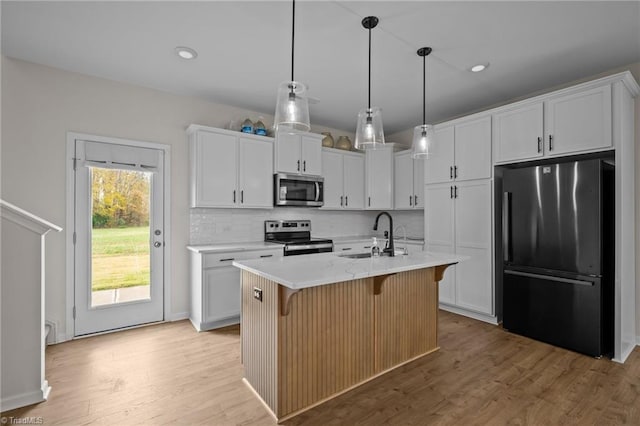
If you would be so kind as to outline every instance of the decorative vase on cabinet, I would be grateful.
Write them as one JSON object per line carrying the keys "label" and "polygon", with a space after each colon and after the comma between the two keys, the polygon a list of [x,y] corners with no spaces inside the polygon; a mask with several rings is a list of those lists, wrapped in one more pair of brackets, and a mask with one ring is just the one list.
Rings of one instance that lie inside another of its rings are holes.
{"label": "decorative vase on cabinet", "polygon": [[351,150],[352,146],[351,139],[347,136],[340,136],[337,141],[336,144],[336,148],[346,150]]}
{"label": "decorative vase on cabinet", "polygon": [[324,147],[333,148],[334,146],[334,140],[330,132],[324,132],[320,133],[325,136],[324,137],[322,140],[322,146]]}

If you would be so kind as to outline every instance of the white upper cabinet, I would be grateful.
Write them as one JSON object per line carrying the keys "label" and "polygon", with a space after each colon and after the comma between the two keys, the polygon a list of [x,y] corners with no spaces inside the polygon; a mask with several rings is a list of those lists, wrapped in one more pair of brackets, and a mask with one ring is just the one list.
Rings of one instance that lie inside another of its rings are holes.
{"label": "white upper cabinet", "polygon": [[411,156],[411,150],[394,153],[394,202],[396,210],[405,209],[419,209],[424,207],[423,199],[424,187],[424,160],[414,160]]}
{"label": "white upper cabinet", "polygon": [[493,115],[493,144],[495,155],[495,163],[504,163],[607,149],[612,147],[612,101],[611,84],[606,84],[598,87],[571,89],[514,105],[498,109]]}
{"label": "white upper cabinet", "polygon": [[394,174],[394,157],[392,147],[384,147],[373,150],[367,150],[365,153],[365,159],[366,163],[365,170],[366,177],[365,182],[366,190],[365,208],[372,210],[386,210],[393,209],[394,205],[393,200],[393,192],[394,186],[393,182]]}
{"label": "white upper cabinet", "polygon": [[322,175],[324,178],[324,205],[321,209],[364,209],[364,203],[365,185],[364,182],[365,177],[364,164],[364,154],[346,152],[329,148],[322,148]]}
{"label": "white upper cabinet", "polygon": [[611,85],[576,92],[552,98],[545,102],[545,135],[547,154],[552,155],[564,155],[568,153],[598,149],[608,148],[612,146]]}
{"label": "white upper cabinet", "polygon": [[435,133],[436,137],[431,156],[425,163],[425,183],[429,184],[453,181],[462,181],[488,178],[492,177],[491,148],[491,115],[484,116],[461,120],[456,120],[456,124],[439,126]]}
{"label": "white upper cabinet", "polygon": [[424,161],[425,175],[425,183],[430,184],[435,183],[448,182],[453,179],[454,149],[454,125],[436,128],[435,135],[435,141],[432,147],[430,158]]}
{"label": "white upper cabinet", "polygon": [[190,137],[191,181],[191,207],[240,208],[273,208],[273,169],[271,161],[273,149],[273,139],[268,137],[247,135],[231,131],[192,125],[188,130]]}
{"label": "white upper cabinet", "polygon": [[282,132],[277,134],[275,142],[274,161],[276,172],[310,175],[322,175],[322,137],[324,136],[310,133],[288,133]]}

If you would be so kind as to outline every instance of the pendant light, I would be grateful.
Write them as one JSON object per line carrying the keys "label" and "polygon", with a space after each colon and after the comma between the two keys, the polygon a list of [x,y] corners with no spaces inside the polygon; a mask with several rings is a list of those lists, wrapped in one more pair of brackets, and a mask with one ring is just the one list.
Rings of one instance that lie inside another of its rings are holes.
{"label": "pendant light", "polygon": [[423,58],[423,124],[414,128],[412,148],[412,157],[415,159],[422,159],[426,160],[430,157],[433,144],[435,140],[435,132],[433,126],[426,124],[426,57],[432,52],[432,48],[428,47],[418,49],[417,54]]}
{"label": "pendant light", "polygon": [[371,30],[376,27],[379,21],[377,17],[373,16],[367,16],[362,21],[362,26],[369,31],[369,44],[368,83],[368,104],[367,108],[360,111],[358,116],[355,140],[355,149],[363,150],[370,149],[375,149],[385,144],[381,113],[381,109],[377,107],[371,107]]}
{"label": "pendant light", "polygon": [[294,52],[295,30],[295,0],[293,0],[291,58],[291,81],[281,83],[278,88],[276,109],[274,120],[274,129],[277,131],[309,131],[310,127],[309,111],[306,85],[300,82],[296,82],[294,78]]}

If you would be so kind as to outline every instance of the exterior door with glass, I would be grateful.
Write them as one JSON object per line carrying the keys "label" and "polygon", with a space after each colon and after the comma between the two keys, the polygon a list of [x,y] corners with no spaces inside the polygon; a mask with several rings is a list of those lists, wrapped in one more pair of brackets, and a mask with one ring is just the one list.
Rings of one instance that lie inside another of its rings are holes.
{"label": "exterior door with glass", "polygon": [[163,320],[164,210],[164,152],[159,149],[110,143],[76,140],[75,144],[74,281],[74,326],[76,336],[118,329]]}

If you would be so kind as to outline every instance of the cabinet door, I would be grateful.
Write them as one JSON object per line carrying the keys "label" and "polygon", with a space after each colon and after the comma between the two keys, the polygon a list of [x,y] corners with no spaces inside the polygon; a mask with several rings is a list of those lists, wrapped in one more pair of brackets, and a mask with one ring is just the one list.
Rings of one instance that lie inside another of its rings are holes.
{"label": "cabinet door", "polygon": [[341,209],[344,205],[343,182],[343,155],[339,153],[323,150],[322,153],[322,175],[324,178],[324,204],[322,209]]}
{"label": "cabinet door", "polygon": [[309,175],[314,175],[318,176],[322,174],[322,136],[302,135],[301,138],[301,158],[302,162],[301,167],[301,173]]}
{"label": "cabinet door", "polygon": [[275,142],[275,163],[276,171],[286,173],[301,173],[302,168],[301,159],[301,138],[300,134],[290,133],[283,133],[285,132],[277,134]]}
{"label": "cabinet door", "polygon": [[[439,283],[439,302],[451,305],[455,305],[456,301],[455,285],[456,271],[456,266],[451,265],[444,272],[443,278]],[[447,253],[451,254],[456,252],[453,246],[432,244],[426,247],[427,251],[438,253]]]}
{"label": "cabinet door", "polygon": [[449,184],[438,184],[434,185],[427,185],[425,191],[425,209],[424,216],[425,226],[424,230],[425,234],[425,245],[430,248],[432,245],[447,246],[453,248],[455,243],[454,238],[454,233],[453,194],[452,190],[453,186]]}
{"label": "cabinet door", "polygon": [[454,173],[457,181],[490,178],[492,169],[491,156],[491,116],[487,116],[482,118],[459,124],[455,126],[455,167],[458,167]]}
{"label": "cabinet door", "polygon": [[240,315],[241,298],[240,283],[240,270],[232,266],[206,269],[203,271],[204,277],[204,291],[203,322],[206,323],[217,321]]}
{"label": "cabinet door", "polygon": [[273,155],[272,151],[273,147],[272,142],[245,138],[240,138],[239,145],[240,151],[239,184],[240,196],[238,200],[238,205],[242,207],[251,208],[268,208],[273,207],[273,169],[271,159]]}
{"label": "cabinet door", "polygon": [[454,126],[449,126],[435,130],[435,142],[432,147],[432,153],[429,159],[424,161],[425,173],[425,183],[429,184],[445,182],[449,182],[453,179],[452,172],[452,168],[454,164]]}
{"label": "cabinet door", "polygon": [[365,160],[363,155],[359,154],[353,155],[345,155],[343,160],[344,192],[345,197],[344,204],[345,208],[349,209],[362,210],[365,206]]}
{"label": "cabinet door", "polygon": [[456,304],[461,307],[490,315],[493,314],[493,302],[494,298],[492,274],[492,220],[492,187],[490,179],[482,181],[466,182],[457,184],[457,198],[455,198],[455,229],[456,253],[471,257],[456,266]]}
{"label": "cabinet door", "polygon": [[530,159],[543,156],[543,103],[539,102],[501,112],[493,115],[493,130],[492,134],[495,162],[507,162],[525,159]]}
{"label": "cabinet door", "polygon": [[545,145],[548,155],[557,155],[612,147],[612,131],[611,86],[607,85],[602,87],[570,94],[551,99],[545,102]]}
{"label": "cabinet door", "polygon": [[414,185],[413,160],[411,157],[410,152],[403,152],[401,153],[396,153],[394,157],[394,203],[395,209],[413,209],[414,195]]}
{"label": "cabinet door", "polygon": [[424,172],[424,160],[412,160],[413,166],[413,182],[414,200],[413,207],[416,209],[424,209],[424,179],[425,181]]}
{"label": "cabinet door", "polygon": [[367,195],[366,204],[366,208],[372,210],[393,209],[393,152],[391,148],[382,148],[380,149],[366,151],[365,155],[366,161],[365,174],[366,172],[366,191]]}
{"label": "cabinet door", "polygon": [[238,194],[236,193],[237,183],[237,137],[203,131],[199,131],[195,138],[195,150],[192,156],[195,169],[195,200],[192,200],[192,207],[234,207]]}

